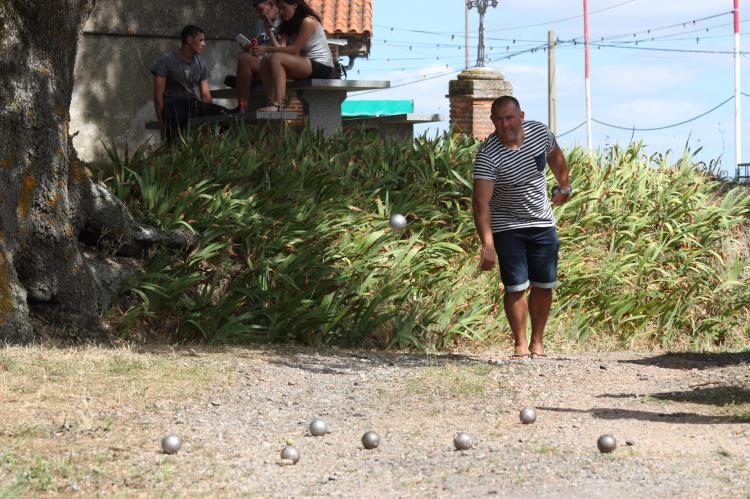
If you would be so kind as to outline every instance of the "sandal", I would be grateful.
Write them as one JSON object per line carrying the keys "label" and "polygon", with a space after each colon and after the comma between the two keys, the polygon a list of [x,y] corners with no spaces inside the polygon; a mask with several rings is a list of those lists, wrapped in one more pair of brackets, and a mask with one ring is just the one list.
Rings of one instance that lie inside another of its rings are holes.
{"label": "sandal", "polygon": [[279,113],[284,111],[284,104],[268,103],[267,105],[261,108],[257,109],[257,112],[279,112]]}
{"label": "sandal", "polygon": [[533,359],[547,358],[547,355],[543,353],[531,352],[530,354],[530,358]]}

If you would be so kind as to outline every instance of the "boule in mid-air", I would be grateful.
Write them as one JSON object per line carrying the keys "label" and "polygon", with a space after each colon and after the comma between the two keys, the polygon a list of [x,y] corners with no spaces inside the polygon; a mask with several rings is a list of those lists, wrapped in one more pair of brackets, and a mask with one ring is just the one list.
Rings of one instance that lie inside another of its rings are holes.
{"label": "boule in mid-air", "polygon": [[405,216],[401,214],[396,213],[391,215],[389,222],[390,226],[393,230],[400,231],[404,230],[407,226],[407,220]]}
{"label": "boule in mid-air", "polygon": [[473,444],[472,438],[470,434],[466,432],[459,432],[454,436],[454,440],[453,440],[456,450],[468,450],[472,448]]}
{"label": "boule in mid-air", "polygon": [[162,439],[161,444],[162,449],[164,453],[169,454],[173,454],[177,453],[181,449],[182,441],[180,437],[174,434],[169,434]]}
{"label": "boule in mid-air", "polygon": [[296,447],[291,445],[288,445],[282,449],[280,456],[281,460],[291,462],[291,464],[296,464],[300,458],[300,454]]}
{"label": "boule in mid-air", "polygon": [[365,449],[373,449],[378,447],[380,439],[379,435],[373,431],[367,431],[362,437],[362,443]]}
{"label": "boule in mid-air", "polygon": [[600,436],[597,442],[597,447],[601,453],[610,453],[614,451],[616,447],[616,439],[611,434],[605,434]]}
{"label": "boule in mid-air", "polygon": [[322,436],[329,433],[329,428],[327,423],[322,419],[318,418],[314,418],[310,424],[309,429],[311,436]]}
{"label": "boule in mid-air", "polygon": [[524,424],[533,424],[536,420],[537,416],[536,411],[534,407],[525,407],[519,412],[519,417],[520,421]]}

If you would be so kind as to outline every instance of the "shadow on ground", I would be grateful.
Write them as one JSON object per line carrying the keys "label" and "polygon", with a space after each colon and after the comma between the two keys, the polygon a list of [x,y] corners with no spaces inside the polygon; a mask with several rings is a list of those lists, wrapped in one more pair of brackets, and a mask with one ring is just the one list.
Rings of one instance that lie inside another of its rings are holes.
{"label": "shadow on ground", "polygon": [[295,369],[299,369],[318,374],[342,374],[354,371],[365,371],[376,367],[391,366],[401,368],[410,368],[440,366],[447,364],[469,365],[486,363],[470,356],[453,354],[401,353],[367,352],[361,353],[335,350],[327,351],[321,351],[312,349],[293,351],[284,348],[284,351],[275,352],[275,357],[268,358],[269,363]]}
{"label": "shadow on ground", "polygon": [[594,418],[608,420],[628,419],[651,422],[660,422],[674,424],[734,424],[747,423],[749,418],[740,416],[706,415],[684,412],[676,412],[672,413],[644,411],[613,408],[603,408],[581,409],[553,407],[537,407],[537,410],[544,411],[564,413],[570,413],[591,414]]}
{"label": "shadow on ground", "polygon": [[[698,404],[721,406],[733,404],[750,404],[750,389],[744,386],[721,386],[698,388],[692,390],[668,392],[649,394],[651,398],[664,401],[683,402]],[[597,396],[597,398],[634,398],[639,395],[632,393],[621,393],[619,394],[602,394]]]}
{"label": "shadow on ground", "polygon": [[619,360],[620,363],[629,363],[647,366],[653,366],[671,369],[681,369],[685,370],[694,369],[707,369],[740,365],[743,364],[750,364],[750,352],[739,352],[735,353],[668,353],[656,356],[637,359]]}

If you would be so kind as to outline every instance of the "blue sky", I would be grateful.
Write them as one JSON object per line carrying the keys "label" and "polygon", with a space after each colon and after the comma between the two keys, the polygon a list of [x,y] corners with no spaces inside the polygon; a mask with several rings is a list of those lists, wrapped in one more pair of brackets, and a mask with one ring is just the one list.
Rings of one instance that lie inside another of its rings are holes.
{"label": "blue sky", "polygon": [[[589,0],[591,41],[608,46],[591,46],[592,116],[597,120],[626,127],[653,128],[674,124],[700,115],[734,95],[732,0]],[[349,77],[356,79],[389,79],[393,85],[408,84],[380,92],[352,95],[356,99],[414,99],[416,112],[449,114],[447,95],[449,81],[464,67],[464,0],[374,0],[374,31],[370,60],[358,59]],[[506,59],[502,57],[546,44],[548,30],[554,30],[561,42],[583,38],[583,0],[501,0],[497,8],[489,8],[485,18],[489,66],[502,72],[513,85],[527,118],[547,122],[547,53],[543,50],[527,51]],[[734,104],[732,100],[710,114],[687,124],[659,131],[625,131],[593,123],[593,147],[629,143],[632,136],[643,141],[649,153],[672,151],[679,156],[688,140],[692,150],[703,147],[696,159],[707,162],[721,156],[724,169],[734,170]],[[558,135],[572,129],[585,120],[584,45],[564,43],[557,50]],[[742,51],[750,50],[750,2],[740,1]],[[559,138],[563,147],[586,143],[585,126]],[[476,8],[471,13],[471,65],[475,65],[478,24]],[[750,137],[750,97],[743,97],[743,137]],[[743,91],[750,95],[749,57],[742,55]],[[418,132],[446,129],[447,121],[419,128]],[[750,162],[750,139],[744,145],[743,159]],[[731,53],[706,53],[691,51],[726,51]]]}

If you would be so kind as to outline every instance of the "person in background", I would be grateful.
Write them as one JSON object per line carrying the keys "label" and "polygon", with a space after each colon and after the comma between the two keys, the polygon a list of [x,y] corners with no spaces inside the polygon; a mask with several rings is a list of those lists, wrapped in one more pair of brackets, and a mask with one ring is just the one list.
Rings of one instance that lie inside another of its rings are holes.
{"label": "person in background", "polygon": [[319,15],[303,0],[277,0],[282,21],[279,30],[280,37],[279,46],[257,46],[252,48],[252,53],[261,58],[261,77],[268,104],[257,111],[266,112],[278,112],[283,110],[286,94],[286,84],[289,79],[296,80],[309,78],[328,79],[336,78],[333,59]]}
{"label": "person in background", "polygon": [[228,111],[221,106],[213,104],[208,84],[209,72],[207,66],[200,56],[204,51],[206,42],[205,31],[194,25],[187,25],[181,31],[181,44],[180,48],[161,55],[150,70],[154,77],[153,88],[154,107],[160,126],[162,137],[170,143],[179,135],[180,131],[187,128],[191,117],[219,115]]}
{"label": "person in background", "polygon": [[[261,69],[260,65],[261,57],[251,54],[252,44],[243,46],[244,53],[239,56],[236,71],[236,80],[238,99],[238,111],[243,112],[248,110],[248,102],[253,82],[260,78]],[[277,0],[254,0],[253,4],[258,16],[258,20],[255,37],[260,45],[265,45],[279,47],[279,37],[277,31],[281,22]]]}

